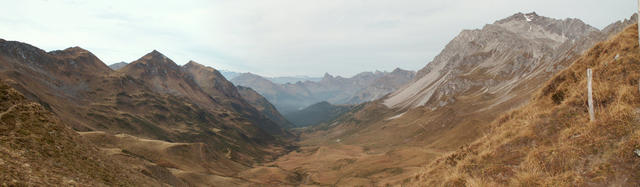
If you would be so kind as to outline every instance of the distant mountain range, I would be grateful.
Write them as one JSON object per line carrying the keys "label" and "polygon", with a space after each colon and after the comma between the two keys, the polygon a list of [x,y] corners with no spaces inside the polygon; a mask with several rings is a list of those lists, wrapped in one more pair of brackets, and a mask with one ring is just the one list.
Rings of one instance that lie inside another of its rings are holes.
{"label": "distant mountain range", "polygon": [[333,76],[327,73],[324,76],[320,81],[309,81],[281,84],[274,83],[268,79],[258,75],[250,73],[244,73],[230,80],[235,84],[251,88],[259,93],[276,106],[281,113],[286,114],[301,110],[313,104],[324,101],[334,104],[357,104],[374,100],[379,98],[399,88],[412,79],[415,73],[411,71],[403,70],[398,68],[391,72],[363,72],[349,78],[345,78],[338,76]]}
{"label": "distant mountain range", "polygon": [[[318,81],[322,79],[322,77],[314,77],[301,75],[297,76],[290,76],[270,77],[263,77],[277,84],[295,83],[301,81],[301,82],[308,81]],[[243,73],[221,70],[220,72],[229,80],[231,80],[243,74]]]}

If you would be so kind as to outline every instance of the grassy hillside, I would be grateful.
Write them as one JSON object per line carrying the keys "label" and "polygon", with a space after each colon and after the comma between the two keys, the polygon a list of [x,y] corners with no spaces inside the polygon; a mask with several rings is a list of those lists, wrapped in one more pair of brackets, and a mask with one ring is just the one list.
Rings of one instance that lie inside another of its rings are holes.
{"label": "grassy hillside", "polygon": [[87,143],[76,133],[62,124],[49,112],[40,105],[36,103],[26,101],[23,95],[0,81],[0,186],[109,186],[160,185],[138,172],[129,169],[102,154],[97,148]]}
{"label": "grassy hillside", "polygon": [[[640,65],[640,54],[638,50],[638,36],[637,25],[632,25],[616,36],[607,41],[599,43],[585,53],[568,68],[555,76],[538,92],[530,103],[499,118],[491,124],[491,129],[484,136],[473,143],[438,159],[425,167],[422,173],[404,182],[408,183],[433,186],[439,185],[454,186],[590,186],[598,185],[609,186],[640,186],[640,173],[636,170],[640,163],[640,155],[633,152],[640,148],[640,95],[639,91]],[[587,88],[586,71],[589,67],[594,70],[593,85],[596,121],[590,123],[587,108]]]}

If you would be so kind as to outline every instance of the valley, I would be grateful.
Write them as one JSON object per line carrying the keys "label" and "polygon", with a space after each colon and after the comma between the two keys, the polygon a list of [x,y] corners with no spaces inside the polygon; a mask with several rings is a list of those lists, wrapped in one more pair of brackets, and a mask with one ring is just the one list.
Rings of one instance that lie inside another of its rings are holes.
{"label": "valley", "polygon": [[[414,71],[397,68],[392,71],[363,72],[347,78],[326,73],[322,78],[308,76],[265,77],[252,73],[223,72],[192,60],[180,65],[156,49],[132,61],[107,65],[93,53],[80,47],[49,51],[22,42],[0,39],[0,161],[0,186],[634,186],[640,184],[637,168],[640,164],[640,154],[633,152],[640,149],[640,59],[637,14],[599,29],[575,18],[555,19],[532,12],[514,14],[476,29],[460,31],[424,68]],[[593,91],[597,120],[591,122],[587,116],[586,69],[595,71]]]}

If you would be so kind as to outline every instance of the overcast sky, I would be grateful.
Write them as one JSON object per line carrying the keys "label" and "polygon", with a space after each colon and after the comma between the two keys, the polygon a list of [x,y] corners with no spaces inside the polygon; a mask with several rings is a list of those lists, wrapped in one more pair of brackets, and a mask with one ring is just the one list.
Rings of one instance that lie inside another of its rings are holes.
{"label": "overcast sky", "polygon": [[615,21],[630,17],[637,9],[637,1],[632,0],[367,0],[255,0],[149,1],[125,1],[27,0],[0,0],[0,38],[25,42],[49,51],[78,45],[91,51],[107,64],[123,61],[132,62],[155,48],[179,64],[192,60],[219,69],[255,73],[268,76],[297,75],[319,76],[326,72],[336,75],[351,76],[359,72],[377,70],[390,71],[397,67],[412,70],[420,69],[442,50],[445,45],[463,29],[475,29],[499,19],[507,17],[515,13],[536,11],[539,15],[556,18],[578,18],[595,27],[602,28]]}

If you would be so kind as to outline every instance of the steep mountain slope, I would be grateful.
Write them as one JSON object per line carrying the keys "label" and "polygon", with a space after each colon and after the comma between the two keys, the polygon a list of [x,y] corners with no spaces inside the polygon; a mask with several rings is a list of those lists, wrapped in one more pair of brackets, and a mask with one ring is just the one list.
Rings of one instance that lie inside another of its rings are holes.
{"label": "steep mountain slope", "polygon": [[[297,164],[304,165],[301,170],[317,177],[312,181],[324,184],[333,184],[343,181],[351,181],[350,185],[371,185],[400,184],[418,170],[416,163],[426,163],[443,154],[481,138],[488,130],[489,124],[503,113],[521,106],[530,100],[534,92],[542,87],[555,73],[564,69],[582,53],[597,41],[607,39],[609,33],[596,30],[577,20],[568,19],[558,20],[542,17],[532,13],[528,14],[519,13],[486,26],[482,30],[464,31],[445,47],[441,54],[419,72],[413,82],[382,99],[356,106],[353,110],[331,122],[303,130],[301,135],[303,150],[321,149],[308,153],[316,156],[301,160],[296,160]],[[394,158],[406,159],[409,161],[397,162],[391,166],[372,165],[371,163],[384,163],[393,162]],[[333,166],[341,168],[353,168],[354,172],[342,172],[331,168]],[[350,151],[359,148],[366,151],[343,154],[346,145]],[[286,165],[292,163],[284,158],[276,161],[277,164]],[[316,164],[331,167],[327,168],[314,168],[310,166]],[[558,30],[576,32],[558,34]],[[425,155],[416,160],[413,155]],[[345,163],[343,159],[352,160]],[[570,40],[566,37],[576,37]]]}
{"label": "steep mountain slope", "polygon": [[119,62],[117,63],[116,63],[109,65],[109,69],[110,68],[113,70],[118,70],[126,66],[127,65],[129,64],[125,62]]}
{"label": "steep mountain slope", "polygon": [[[88,51],[77,48],[71,48],[61,51],[46,52],[24,43],[0,40],[0,78],[4,79],[31,100],[38,102],[75,130],[93,133],[81,133],[87,138],[109,150],[118,150],[115,155],[124,159],[146,155],[172,155],[164,158],[146,156],[131,162],[136,167],[149,171],[150,175],[159,180],[170,179],[177,179],[165,183],[177,185],[183,183],[208,185],[222,177],[226,179],[247,168],[253,163],[268,160],[286,151],[283,142],[261,128],[268,127],[276,133],[285,133],[274,123],[259,123],[254,119],[249,119],[242,114],[217,103],[194,82],[191,75],[158,52],[153,52],[119,71],[113,71]],[[144,146],[129,148],[124,146],[139,145],[136,141],[141,139],[165,142],[154,149],[149,150]],[[123,138],[124,143],[110,144],[103,142],[118,134],[125,134],[136,138]],[[185,143],[190,148],[165,153],[167,145],[173,143]],[[180,167],[183,160],[200,163],[198,167]],[[191,154],[203,154],[205,159],[192,160],[200,157],[186,157]]]}
{"label": "steep mountain slope", "polygon": [[[441,158],[429,165],[414,181],[431,185],[464,186],[474,185],[547,186],[636,186],[640,184],[640,177],[636,169],[640,161],[638,150],[640,146],[640,115],[639,111],[640,103],[639,83],[640,75],[640,57],[637,24],[628,27],[620,34],[608,41],[597,44],[565,70],[556,75],[541,88],[530,103],[501,117],[492,123],[490,131],[484,136],[471,144]],[[595,121],[590,123],[587,110],[587,85],[586,72],[588,68],[593,69],[593,98],[595,105]]]}
{"label": "steep mountain slope", "polygon": [[[402,142],[426,142],[440,149],[451,149],[478,138],[486,125],[500,114],[525,103],[531,98],[531,94],[555,73],[563,69],[582,52],[597,41],[606,39],[608,35],[575,19],[558,20],[539,16],[534,13],[526,14],[519,13],[486,26],[481,30],[464,31],[450,42],[439,55],[423,69],[419,71],[413,82],[377,102],[366,105],[339,120],[340,124],[335,127],[336,137],[347,136],[354,133],[361,134],[355,138],[342,138],[358,142],[371,144],[374,142],[398,144]],[[395,132],[401,135],[391,139],[380,139],[376,137],[387,137],[388,132]]]}
{"label": "steep mountain slope", "polygon": [[135,185],[160,185],[141,173],[125,167],[121,164],[105,156],[97,149],[80,138],[78,134],[59,122],[57,118],[39,104],[27,101],[22,94],[11,88],[0,80],[0,169],[0,186],[47,186],[66,185],[70,186],[81,185],[96,186]]}
{"label": "steep mountain slope", "polygon": [[333,105],[325,101],[314,104],[302,110],[290,113],[284,116],[297,126],[307,126],[314,125],[331,121],[335,120],[338,117],[348,111],[353,107],[350,105]]}
{"label": "steep mountain slope", "polygon": [[256,108],[244,99],[238,90],[232,83],[228,81],[215,69],[201,65],[191,60],[189,63],[185,64],[182,68],[193,77],[193,79],[200,88],[211,97],[212,97],[214,102],[221,104],[227,108],[238,113],[242,114],[243,117],[252,121],[266,131],[274,135],[283,136],[288,137],[290,134],[284,130],[285,126],[290,125],[281,121],[274,121],[268,116],[276,113],[264,113]]}
{"label": "steep mountain slope", "polygon": [[241,96],[252,106],[265,115],[266,117],[275,122],[284,128],[291,128],[295,126],[278,112],[278,111],[268,100],[258,93],[252,89],[247,87],[238,86],[238,91]]}
{"label": "steep mountain slope", "polygon": [[276,124],[262,115],[245,101],[237,92],[235,86],[222,77],[215,69],[206,67],[198,64],[192,61],[184,66],[184,68],[177,65],[173,61],[155,50],[118,71],[134,78],[145,81],[146,85],[153,85],[154,91],[187,98],[189,100],[194,102],[201,107],[217,112],[235,112],[241,117],[251,122],[265,131],[273,135],[287,135],[287,133]]}
{"label": "steep mountain slope", "polygon": [[181,67],[176,64],[170,59],[159,52],[155,50],[119,70],[121,72],[128,76],[144,81],[153,88],[155,92],[185,97],[200,104],[202,106],[208,106],[213,102],[206,93],[204,93],[187,72],[182,71]]}
{"label": "steep mountain slope", "polygon": [[454,102],[455,95],[470,91],[479,94],[492,94],[498,97],[505,97],[509,95],[501,95],[509,92],[519,85],[512,83],[529,81],[542,76],[547,76],[567,65],[556,63],[581,52],[585,45],[574,46],[581,40],[590,40],[586,46],[598,38],[589,36],[592,33],[599,33],[597,29],[585,24],[581,21],[576,19],[557,20],[540,16],[535,13],[523,14],[519,13],[507,18],[485,26],[482,30],[467,30],[462,32],[448,44],[442,52],[431,62],[417,73],[417,78],[413,84],[395,93],[385,100],[384,104],[389,107],[398,107],[402,108],[424,106],[435,108]]}
{"label": "steep mountain slope", "polygon": [[414,72],[397,69],[392,72],[364,72],[356,75],[350,78],[336,77],[326,74],[320,81],[301,81],[293,83],[279,84],[274,83],[263,77],[250,73],[246,73],[236,77],[231,80],[234,84],[252,88],[262,95],[275,105],[278,110],[285,114],[297,111],[316,103],[326,101],[336,104],[357,104],[377,99],[395,90],[411,80],[414,76]]}

